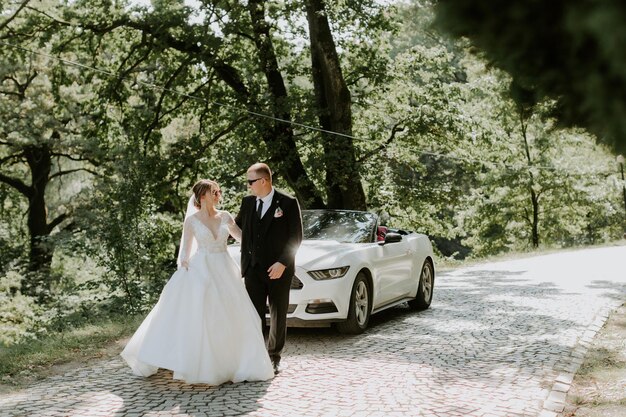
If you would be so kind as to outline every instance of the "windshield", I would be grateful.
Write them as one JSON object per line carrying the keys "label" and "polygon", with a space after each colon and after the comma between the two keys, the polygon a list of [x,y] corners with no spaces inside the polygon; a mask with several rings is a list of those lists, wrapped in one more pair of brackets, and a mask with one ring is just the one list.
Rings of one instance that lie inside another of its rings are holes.
{"label": "windshield", "polygon": [[316,240],[334,240],[345,243],[365,243],[372,242],[374,229],[376,222],[376,217],[373,213],[354,211],[324,210],[303,210],[302,214],[303,220],[304,238]]}

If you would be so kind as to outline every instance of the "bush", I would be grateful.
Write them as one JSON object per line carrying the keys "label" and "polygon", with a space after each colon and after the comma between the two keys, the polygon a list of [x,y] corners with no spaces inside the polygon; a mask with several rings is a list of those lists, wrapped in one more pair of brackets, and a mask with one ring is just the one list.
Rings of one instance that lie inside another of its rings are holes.
{"label": "bush", "polygon": [[27,272],[13,269],[4,274],[0,281],[0,344],[7,346],[33,339],[37,339],[49,332],[62,331],[107,317],[113,309],[115,294],[111,292],[103,277],[105,272],[90,257],[71,256],[57,249],[48,279],[55,284],[50,289],[46,303],[39,303],[37,298],[22,294],[19,290]]}
{"label": "bush", "polygon": [[18,271],[10,270],[0,278],[0,343],[6,346],[28,338],[35,338],[43,330],[45,319],[44,309],[37,305],[36,298],[23,295],[18,291],[23,277]]}

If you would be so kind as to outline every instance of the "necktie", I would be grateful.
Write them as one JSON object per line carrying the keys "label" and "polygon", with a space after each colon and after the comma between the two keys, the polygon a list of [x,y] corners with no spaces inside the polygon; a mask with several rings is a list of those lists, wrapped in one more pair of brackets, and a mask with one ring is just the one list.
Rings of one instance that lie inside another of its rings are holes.
{"label": "necktie", "polygon": [[257,210],[257,216],[260,220],[262,218],[263,202],[263,200],[259,199],[259,202]]}

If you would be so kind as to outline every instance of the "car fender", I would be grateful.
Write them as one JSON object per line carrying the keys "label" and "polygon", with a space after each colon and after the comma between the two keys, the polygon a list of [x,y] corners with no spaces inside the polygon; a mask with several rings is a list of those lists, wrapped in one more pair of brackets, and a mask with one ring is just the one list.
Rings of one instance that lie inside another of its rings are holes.
{"label": "car fender", "polygon": [[413,274],[416,278],[416,282],[414,291],[411,295],[416,297],[419,286],[419,279],[422,268],[427,259],[430,259],[433,267],[433,274],[434,272],[434,258],[432,244],[427,235],[416,233],[411,242],[411,246],[414,251],[413,264]]}

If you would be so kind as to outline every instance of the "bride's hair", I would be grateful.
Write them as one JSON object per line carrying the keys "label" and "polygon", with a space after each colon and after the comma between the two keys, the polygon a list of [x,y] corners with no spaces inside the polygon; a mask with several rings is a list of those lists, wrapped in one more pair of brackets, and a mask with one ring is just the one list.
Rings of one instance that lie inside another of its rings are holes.
{"label": "bride's hair", "polygon": [[201,207],[200,200],[203,195],[208,191],[212,191],[220,187],[215,181],[204,179],[200,179],[202,180],[197,181],[192,188],[192,192],[194,196],[194,206],[199,209]]}

